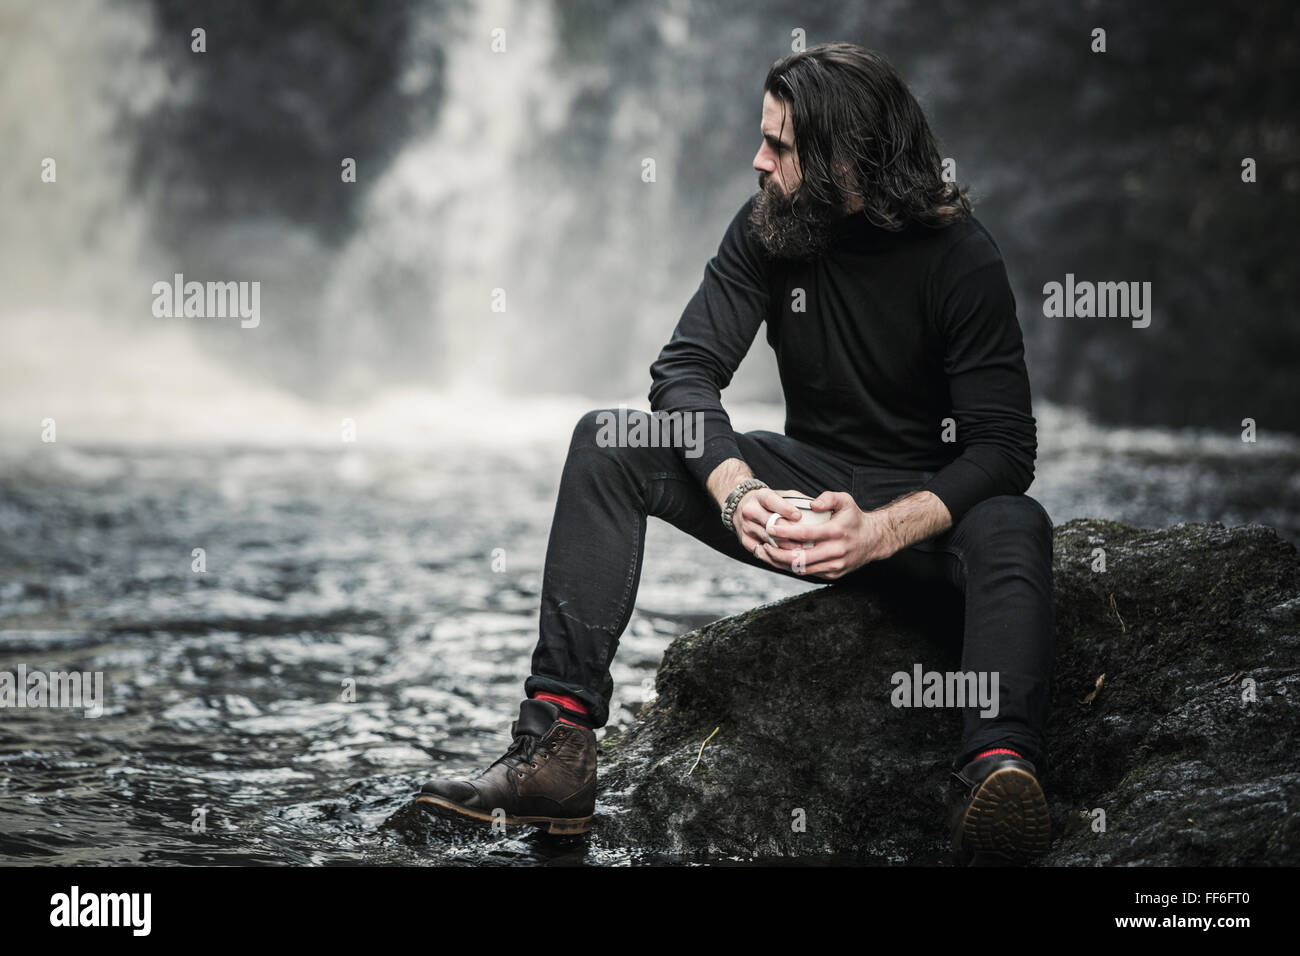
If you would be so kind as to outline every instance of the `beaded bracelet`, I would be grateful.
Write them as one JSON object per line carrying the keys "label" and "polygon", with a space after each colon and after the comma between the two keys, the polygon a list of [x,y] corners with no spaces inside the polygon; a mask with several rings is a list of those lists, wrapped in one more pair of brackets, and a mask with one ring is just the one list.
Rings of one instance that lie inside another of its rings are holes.
{"label": "beaded bracelet", "polygon": [[722,512],[722,522],[728,531],[734,532],[732,517],[741,500],[746,493],[757,488],[765,488],[769,487],[766,483],[756,478],[749,478],[737,485],[729,494],[725,502]]}

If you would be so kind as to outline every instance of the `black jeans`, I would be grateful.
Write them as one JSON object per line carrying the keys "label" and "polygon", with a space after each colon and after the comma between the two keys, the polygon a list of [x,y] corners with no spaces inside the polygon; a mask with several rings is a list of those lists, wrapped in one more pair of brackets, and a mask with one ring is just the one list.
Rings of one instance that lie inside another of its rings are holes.
{"label": "black jeans", "polygon": [[[575,428],[562,476],[548,544],[542,588],[539,640],[524,693],[552,692],[570,695],[585,703],[597,727],[606,724],[613,687],[610,666],[633,609],[641,571],[647,515],[655,515],[740,562],[813,581],[825,580],[775,569],[748,553],[720,521],[718,504],[684,466],[680,450],[670,447],[601,447],[597,441],[599,409],[584,414]],[[838,579],[841,583],[865,574],[893,576],[930,588],[940,581],[965,597],[961,671],[998,674],[998,715],[983,718],[975,705],[963,709],[963,738],[953,764],[957,768],[983,749],[1002,746],[1017,750],[1041,770],[1054,647],[1052,584],[1052,524],[1041,504],[1025,495],[991,497],[972,507],[952,529]],[[924,484],[934,473],[851,465],[818,448],[767,430],[738,435],[742,457],[756,476],[775,489],[796,489],[814,497],[825,490],[848,491],[863,510],[875,509]]]}

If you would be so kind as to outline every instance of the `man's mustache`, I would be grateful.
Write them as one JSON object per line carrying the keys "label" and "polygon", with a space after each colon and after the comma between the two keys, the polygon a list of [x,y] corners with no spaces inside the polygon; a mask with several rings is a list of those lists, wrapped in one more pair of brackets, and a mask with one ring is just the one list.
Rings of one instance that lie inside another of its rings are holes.
{"label": "man's mustache", "polygon": [[760,173],[758,179],[758,183],[760,190],[777,194],[784,198],[789,198],[784,189],[778,188],[776,183],[772,182],[770,174]]}

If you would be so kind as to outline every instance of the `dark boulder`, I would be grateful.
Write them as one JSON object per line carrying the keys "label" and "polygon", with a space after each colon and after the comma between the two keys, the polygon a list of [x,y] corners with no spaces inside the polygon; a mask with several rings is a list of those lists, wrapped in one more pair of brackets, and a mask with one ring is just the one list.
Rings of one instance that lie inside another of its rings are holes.
{"label": "dark boulder", "polygon": [[[1055,531],[1057,650],[1045,786],[1054,824],[1049,864],[1238,865],[1294,863],[1300,854],[1300,773],[1296,762],[1300,693],[1300,560],[1294,547],[1263,526],[1180,525],[1151,532],[1099,520],[1074,520]],[[948,768],[960,735],[956,710],[892,707],[890,675],[922,663],[927,670],[959,670],[960,606],[926,595],[845,582],[760,607],[689,632],[670,644],[660,665],[656,695],[627,730],[604,739],[596,832],[602,842],[676,856],[719,858],[830,857],[873,863],[940,863],[948,861],[943,817]],[[1095,570],[1097,548],[1105,551],[1105,571]]]}

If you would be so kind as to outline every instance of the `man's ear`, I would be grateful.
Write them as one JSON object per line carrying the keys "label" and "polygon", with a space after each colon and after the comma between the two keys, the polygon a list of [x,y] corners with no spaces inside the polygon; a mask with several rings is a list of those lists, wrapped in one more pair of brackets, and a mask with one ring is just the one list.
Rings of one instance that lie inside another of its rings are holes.
{"label": "man's ear", "polygon": [[848,162],[838,158],[833,161],[832,165],[833,173],[837,182],[842,188],[850,186],[853,180],[852,167]]}
{"label": "man's ear", "polygon": [[862,191],[859,186],[852,164],[837,158],[832,164],[833,175],[835,183],[844,195],[850,205],[861,201]]}

